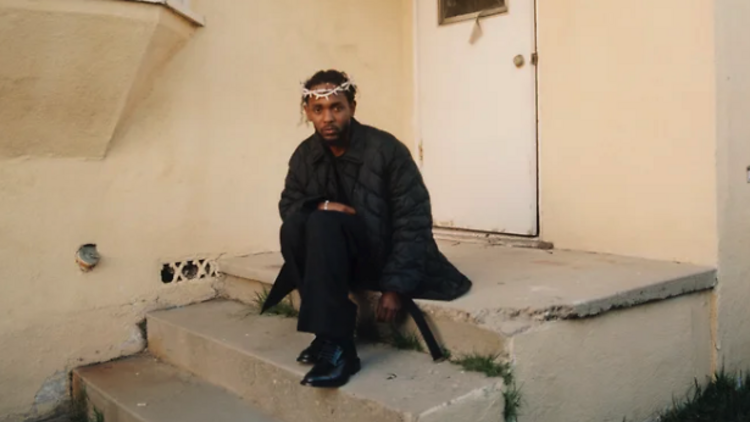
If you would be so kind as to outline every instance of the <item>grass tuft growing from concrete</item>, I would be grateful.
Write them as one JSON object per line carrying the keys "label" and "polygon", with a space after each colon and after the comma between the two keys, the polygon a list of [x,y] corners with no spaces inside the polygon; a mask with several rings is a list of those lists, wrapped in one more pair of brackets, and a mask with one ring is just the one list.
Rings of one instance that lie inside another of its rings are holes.
{"label": "grass tuft growing from concrete", "polygon": [[[290,318],[295,318],[299,316],[299,313],[295,307],[293,299],[290,294],[285,300],[283,300],[278,304],[267,310],[265,314],[273,315],[277,315]],[[264,287],[263,291],[256,293],[256,296],[253,303],[259,312],[260,310],[267,299],[270,292]]]}
{"label": "grass tuft growing from concrete", "polygon": [[403,332],[394,325],[390,326],[388,332],[384,334],[385,326],[382,330],[374,319],[368,319],[359,322],[356,331],[356,338],[360,341],[371,344],[376,343],[388,344],[400,350],[409,350],[423,352],[424,350],[417,334],[409,332]]}
{"label": "grass tuft growing from concrete", "polygon": [[475,354],[463,355],[450,361],[460,366],[465,370],[468,371],[484,373],[487,377],[502,377],[507,385],[511,384],[513,382],[513,378],[509,363],[498,363],[497,361],[498,355],[484,355],[473,353]]}
{"label": "grass tuft growing from concrete", "polygon": [[514,379],[510,364],[505,362],[499,363],[497,361],[499,355],[483,355],[475,353],[461,356],[457,358],[452,358],[449,349],[443,348],[444,354],[451,363],[461,366],[464,370],[468,371],[484,373],[487,377],[502,377],[505,384],[505,389],[503,393],[505,403],[504,412],[504,420],[507,422],[516,422],[518,418],[522,402],[522,395]]}
{"label": "grass tuft growing from concrete", "polygon": [[445,361],[452,361],[452,353],[447,347],[443,346],[441,346],[441,348],[444,358]]}
{"label": "grass tuft growing from concrete", "polygon": [[510,384],[506,384],[506,388],[503,394],[505,403],[504,410],[504,422],[515,422],[518,420],[519,412],[522,402],[521,393],[514,380]]}
{"label": "grass tuft growing from concrete", "polygon": [[94,407],[89,411],[88,395],[85,389],[82,389],[71,402],[70,422],[105,422],[104,414],[98,409]]}
{"label": "grass tuft growing from concrete", "polygon": [[414,351],[423,352],[424,350],[418,336],[413,333],[404,333],[392,326],[391,333],[391,341],[394,347],[401,350],[410,350]]}
{"label": "grass tuft growing from concrete", "polygon": [[658,420],[662,422],[743,422],[750,421],[750,373],[733,375],[721,370],[708,385],[702,386],[696,381],[695,386],[684,402],[673,404],[672,408],[661,414]]}

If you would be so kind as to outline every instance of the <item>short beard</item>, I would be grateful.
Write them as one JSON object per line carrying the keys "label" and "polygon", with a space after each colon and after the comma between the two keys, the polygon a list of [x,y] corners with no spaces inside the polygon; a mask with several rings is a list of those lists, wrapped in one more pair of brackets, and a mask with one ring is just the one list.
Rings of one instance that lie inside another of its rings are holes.
{"label": "short beard", "polygon": [[318,134],[325,142],[329,147],[333,147],[340,148],[346,147],[349,143],[350,133],[351,124],[347,124],[342,130],[339,135],[335,140],[326,140],[319,132]]}

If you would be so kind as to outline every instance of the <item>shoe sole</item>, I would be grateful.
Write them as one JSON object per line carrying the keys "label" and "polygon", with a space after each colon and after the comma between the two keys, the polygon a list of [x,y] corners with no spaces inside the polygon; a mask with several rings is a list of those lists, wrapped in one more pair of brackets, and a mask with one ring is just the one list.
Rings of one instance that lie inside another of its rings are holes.
{"label": "shoe sole", "polygon": [[319,388],[336,388],[340,387],[344,385],[349,381],[350,377],[358,373],[361,369],[361,362],[358,358],[350,369],[348,376],[342,381],[340,380],[336,382],[328,382],[308,383],[303,379],[300,383],[301,385],[310,387]]}

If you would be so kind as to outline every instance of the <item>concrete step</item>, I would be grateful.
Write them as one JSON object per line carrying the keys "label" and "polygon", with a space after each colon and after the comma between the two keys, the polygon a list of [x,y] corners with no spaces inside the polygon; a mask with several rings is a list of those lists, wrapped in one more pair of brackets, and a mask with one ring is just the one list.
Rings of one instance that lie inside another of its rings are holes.
{"label": "concrete step", "polygon": [[[433,308],[427,307],[420,303],[420,307],[425,311],[425,317],[439,343],[456,355],[470,354],[493,355],[507,358],[507,335],[500,331],[474,323],[473,318],[469,316],[457,315],[453,312],[442,312],[441,307]],[[258,296],[270,290],[283,262],[281,255],[277,253],[265,253],[243,257],[228,258],[221,261],[220,266],[223,277],[218,286],[223,297],[256,306]],[[416,334],[426,352],[427,348],[418,332],[417,326],[410,316],[405,315],[402,323],[395,326],[389,324],[374,324],[374,310],[378,295],[370,293],[358,292],[351,295],[352,300],[359,305],[359,322],[376,325],[380,333],[386,337],[395,328],[403,334]],[[296,290],[292,295],[292,301],[295,307],[299,307],[300,300]],[[432,312],[435,308],[439,312]]]}
{"label": "concrete step", "polygon": [[149,352],[161,359],[193,373],[213,384],[225,388],[249,401],[261,411],[285,421],[328,422],[403,422],[503,421],[504,404],[501,380],[474,373],[465,373],[449,362],[435,363],[423,354],[403,351],[380,345],[361,345],[357,347],[364,367],[347,385],[339,389],[318,389],[302,386],[298,383],[309,368],[295,363],[296,355],[312,341],[310,336],[296,332],[296,320],[271,316],[258,316],[253,308],[238,302],[219,300],[166,311],[153,312],[148,315]]}
{"label": "concrete step", "polygon": [[94,421],[115,422],[274,422],[266,416],[238,397],[216,386],[207,383],[186,372],[161,362],[149,355],[140,355],[122,360],[76,369],[73,373],[74,394],[78,397],[84,391],[91,411],[101,412],[101,417],[89,419]]}
{"label": "concrete step", "polygon": [[[716,282],[715,270],[706,267],[617,256],[573,251],[543,250],[450,242],[439,242],[440,250],[473,281],[473,288],[467,295],[450,302],[418,300],[438,338],[454,355],[474,353],[510,357],[510,345],[512,337],[549,321],[568,320],[597,316],[615,309],[627,308],[712,288]],[[218,265],[224,277],[219,288],[225,297],[253,304],[257,293],[270,288],[283,263],[280,253],[263,253],[254,255],[221,259]],[[404,331],[416,331],[413,322],[408,318]],[[365,310],[365,321],[371,313],[371,305],[359,307]],[[367,300],[357,298],[360,305]]]}
{"label": "concrete step", "polygon": [[[711,290],[716,283],[716,269],[694,265],[574,251],[522,249],[484,245],[439,242],[442,252],[474,282],[469,294],[450,302],[418,300],[440,340],[455,356],[474,352],[484,355],[499,355],[508,361],[522,397],[519,422],[557,422],[647,420],[658,410],[670,405],[673,397],[688,391],[695,379],[704,379],[712,370],[712,323],[715,319],[715,307]],[[272,284],[283,262],[278,252],[220,260],[219,267],[224,276],[219,288],[223,296],[252,303],[256,293]]]}

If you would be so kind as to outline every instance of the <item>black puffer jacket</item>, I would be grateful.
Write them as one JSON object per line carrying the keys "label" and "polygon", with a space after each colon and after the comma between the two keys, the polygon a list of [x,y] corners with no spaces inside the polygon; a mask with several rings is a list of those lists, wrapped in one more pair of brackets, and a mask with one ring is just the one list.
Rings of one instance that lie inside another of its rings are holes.
{"label": "black puffer jacket", "polygon": [[[439,251],[432,234],[432,222],[430,198],[420,173],[408,149],[392,135],[352,120],[350,148],[340,159],[345,162],[340,174],[343,184],[351,191],[350,198],[351,205],[365,222],[372,255],[372,263],[381,269],[379,284],[381,291],[394,291],[410,297],[438,300],[452,300],[466,293],[471,288],[471,282],[452,265]],[[302,143],[293,154],[279,207],[282,220],[294,213],[315,209],[320,202],[331,197],[329,193],[336,190],[330,185],[336,181],[331,170],[331,156],[320,138],[314,134]],[[276,283],[286,284],[283,269]]]}

